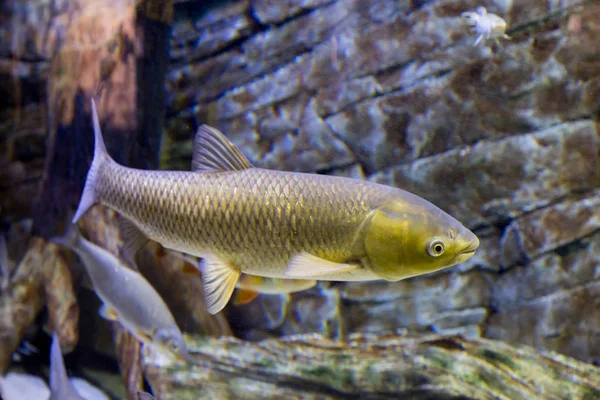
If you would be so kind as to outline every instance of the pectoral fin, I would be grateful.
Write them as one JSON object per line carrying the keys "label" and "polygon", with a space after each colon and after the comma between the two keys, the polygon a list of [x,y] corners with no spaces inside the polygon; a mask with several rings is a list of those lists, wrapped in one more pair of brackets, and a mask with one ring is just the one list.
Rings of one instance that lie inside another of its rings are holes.
{"label": "pectoral fin", "polygon": [[285,271],[285,275],[291,277],[303,277],[308,278],[351,271],[361,266],[357,264],[349,264],[332,262],[312,255],[306,252],[302,252],[292,257]]}
{"label": "pectoral fin", "polygon": [[118,317],[115,311],[107,305],[105,304],[104,304],[100,307],[99,311],[99,315],[103,318],[109,321],[118,321]]}
{"label": "pectoral fin", "polygon": [[259,292],[253,291],[252,290],[238,289],[235,295],[234,300],[234,305],[241,305],[250,303],[250,302],[258,296]]}
{"label": "pectoral fin", "polygon": [[235,285],[241,274],[239,269],[221,260],[214,256],[210,256],[203,259],[200,264],[200,268],[203,276],[204,286],[204,296],[207,309],[210,314],[215,314],[223,309],[231,297],[235,287]]}

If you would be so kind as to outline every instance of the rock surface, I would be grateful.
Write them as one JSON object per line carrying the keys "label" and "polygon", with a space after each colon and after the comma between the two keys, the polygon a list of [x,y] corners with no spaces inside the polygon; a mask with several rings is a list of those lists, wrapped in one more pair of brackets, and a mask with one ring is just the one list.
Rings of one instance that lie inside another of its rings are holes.
{"label": "rock surface", "polygon": [[[483,5],[506,20],[511,40],[472,46],[475,37],[459,14],[481,5],[474,0],[411,2],[389,0],[271,1],[236,1],[196,18],[175,23],[171,47],[174,51],[168,77],[168,117],[162,151],[169,168],[189,169],[193,132],[203,122],[221,129],[258,166],[288,170],[348,174],[407,189],[434,202],[477,232],[483,244],[475,257],[464,264],[437,274],[394,283],[323,284],[306,292],[283,296],[259,296],[252,304],[228,308],[229,318],[239,336],[253,339],[313,331],[340,339],[350,333],[402,328],[496,338],[561,352],[586,361],[600,360],[600,310],[597,306],[599,278],[597,263],[597,191],[600,186],[599,132],[597,120],[600,109],[600,50],[596,42],[600,29],[600,4],[596,1],[546,2],[532,1],[487,1]],[[197,52],[177,50],[193,44]],[[204,42],[208,25],[214,34]]]}
{"label": "rock surface", "polygon": [[160,399],[194,400],[205,399],[399,399],[556,399],[560,398],[591,399],[600,397],[600,372],[598,368],[554,353],[543,355],[529,347],[513,347],[502,342],[480,339],[468,340],[457,337],[428,334],[423,336],[383,335],[354,335],[347,341],[335,342],[314,334],[251,343],[229,338],[215,339],[188,337],[187,342],[193,368],[177,365],[166,367],[159,364],[152,354],[145,355],[146,373],[154,391]]}

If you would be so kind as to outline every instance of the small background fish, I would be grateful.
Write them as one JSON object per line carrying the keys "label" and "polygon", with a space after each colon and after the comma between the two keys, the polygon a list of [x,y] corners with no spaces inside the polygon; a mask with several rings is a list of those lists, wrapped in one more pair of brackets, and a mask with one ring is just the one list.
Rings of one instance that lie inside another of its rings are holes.
{"label": "small background fish", "polygon": [[104,303],[99,313],[107,320],[117,320],[141,342],[149,345],[156,346],[171,353],[180,360],[187,360],[188,356],[183,337],[169,309],[157,292],[140,273],[125,266],[118,258],[107,251],[83,238],[77,226],[72,224],[64,236],[52,239],[57,243],[74,250],[82,260],[91,279],[96,293]]}

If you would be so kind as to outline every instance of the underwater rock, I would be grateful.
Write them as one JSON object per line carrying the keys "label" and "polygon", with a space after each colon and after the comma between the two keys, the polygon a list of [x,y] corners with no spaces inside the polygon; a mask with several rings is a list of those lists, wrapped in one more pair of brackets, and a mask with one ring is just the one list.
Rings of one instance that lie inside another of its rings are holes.
{"label": "underwater rock", "polygon": [[145,371],[154,392],[161,399],[193,400],[202,399],[286,399],[290,398],[317,399],[362,398],[369,399],[518,399],[595,398],[600,396],[600,368],[553,353],[541,354],[529,347],[514,347],[498,341],[479,339],[468,340],[455,336],[429,335],[353,335],[346,341],[333,341],[315,334],[271,339],[253,343],[230,338],[210,339],[199,337],[188,337],[187,343],[193,367],[181,365],[161,366],[151,353],[144,355]]}
{"label": "underwater rock", "polygon": [[573,198],[529,213],[511,223],[505,230],[501,243],[502,263],[505,267],[509,267],[520,261],[526,262],[539,256],[570,244],[588,236],[600,228],[600,192],[596,191],[582,198]]}
{"label": "underwater rock", "polygon": [[210,56],[248,37],[259,29],[259,25],[249,12],[248,1],[237,1],[227,8],[207,9],[202,19],[195,21],[187,20],[174,26],[174,30],[172,36],[169,57],[174,61],[178,59],[187,60],[191,59],[200,60]]}
{"label": "underwater rock", "polygon": [[263,24],[268,24],[279,23],[286,19],[292,18],[303,12],[312,12],[318,7],[332,3],[332,0],[289,0],[285,1],[261,0],[252,0],[251,3],[252,10],[257,19]]}
{"label": "underwater rock", "polygon": [[[494,139],[533,132],[562,122],[588,117],[595,114],[598,86],[593,76],[586,76],[584,80],[568,72],[583,64],[585,70],[592,70],[593,38],[586,33],[578,36],[560,35],[562,27],[554,24],[568,12],[554,9],[552,19],[537,6],[526,24],[538,24],[540,31],[534,37],[521,35],[500,50],[485,46],[474,50],[469,32],[461,22],[460,12],[471,8],[453,7],[446,1],[429,2],[414,11],[402,2],[387,1],[361,2],[337,0],[298,14],[287,15],[284,23],[256,33],[228,50],[202,60],[178,58],[168,75],[171,102],[169,111],[192,127],[203,122],[207,110],[214,106],[217,117],[216,126],[225,132],[238,144],[246,144],[247,154],[259,163],[267,150],[260,147],[264,136],[269,137],[269,117],[263,115],[293,101],[303,105],[313,98],[317,100],[317,112],[325,121],[338,139],[342,139],[369,172],[474,143],[482,139]],[[303,127],[298,112],[289,117],[277,116],[289,125],[288,131]],[[584,16],[582,23],[591,30],[595,29],[592,16]],[[488,11],[504,14],[512,11],[499,4]],[[220,7],[224,14],[229,7]]]}
{"label": "underwater rock", "polygon": [[494,141],[482,141],[472,146],[453,150],[438,155],[420,159],[412,163],[391,168],[368,177],[376,182],[401,187],[426,198],[447,211],[468,226],[483,226],[517,218],[523,214],[545,206],[566,196],[600,186],[600,156],[596,150],[600,144],[598,137],[598,127],[595,122],[586,120],[564,123],[545,130]]}

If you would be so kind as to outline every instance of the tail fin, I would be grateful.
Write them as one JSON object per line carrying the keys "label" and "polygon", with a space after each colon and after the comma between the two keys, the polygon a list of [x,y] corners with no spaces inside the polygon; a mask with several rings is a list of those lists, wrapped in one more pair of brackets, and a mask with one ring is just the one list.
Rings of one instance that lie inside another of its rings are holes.
{"label": "tail fin", "polygon": [[81,233],[77,225],[78,224],[70,223],[65,234],[62,236],[55,237],[50,239],[50,241],[61,246],[66,247],[70,249],[74,249],[77,245],[77,243],[81,237]]}
{"label": "tail fin", "polygon": [[92,111],[95,141],[94,157],[88,173],[84,189],[80,201],[79,205],[72,221],[75,224],[83,214],[97,202],[96,181],[102,165],[106,160],[110,160],[110,157],[107,152],[102,136],[94,100],[91,98],[91,107]]}
{"label": "tail fin", "polygon": [[50,375],[49,380],[51,391],[59,391],[64,383],[68,378],[66,371],[58,337],[56,333],[53,333],[52,340],[50,355]]}
{"label": "tail fin", "polygon": [[51,399],[82,399],[75,390],[70,382],[65,366],[58,337],[55,331],[52,337],[52,341],[50,355],[50,372],[49,381],[50,385]]}

